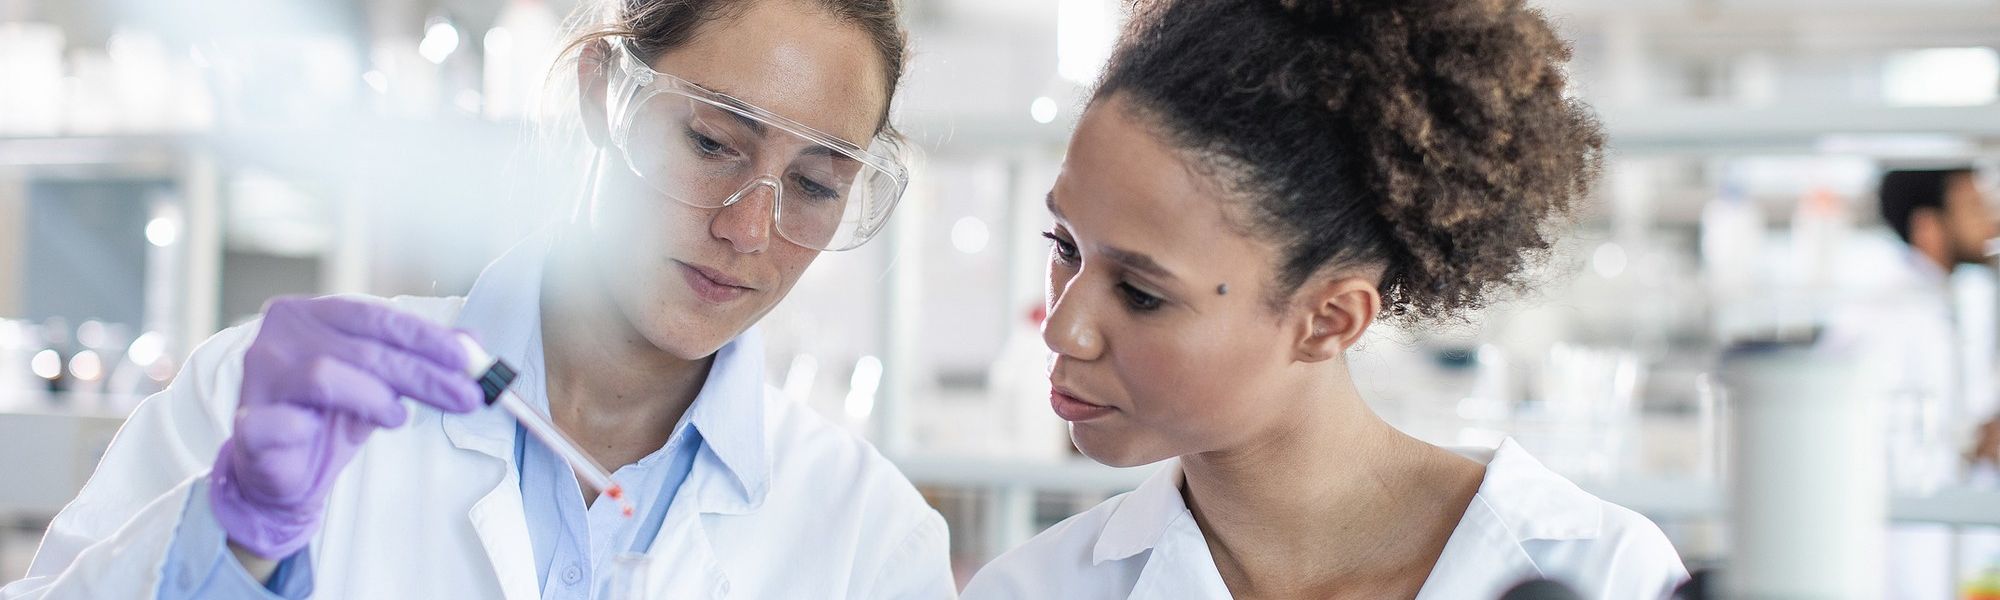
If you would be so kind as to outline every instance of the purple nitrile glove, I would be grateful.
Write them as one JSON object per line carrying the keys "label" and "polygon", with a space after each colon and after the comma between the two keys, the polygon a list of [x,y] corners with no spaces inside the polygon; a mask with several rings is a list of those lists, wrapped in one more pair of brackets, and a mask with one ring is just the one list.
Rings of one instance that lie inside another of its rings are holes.
{"label": "purple nitrile glove", "polygon": [[399,427],[409,417],[398,397],[407,397],[448,412],[466,412],[483,404],[479,387],[463,371],[465,356],[451,329],[379,304],[332,297],[312,299],[289,297],[273,300],[266,309],[259,332],[245,354],[240,398],[232,436],[223,443],[209,478],[211,506],[228,539],[254,555],[277,561],[303,548],[318,527],[325,500],[335,478],[374,429]]}

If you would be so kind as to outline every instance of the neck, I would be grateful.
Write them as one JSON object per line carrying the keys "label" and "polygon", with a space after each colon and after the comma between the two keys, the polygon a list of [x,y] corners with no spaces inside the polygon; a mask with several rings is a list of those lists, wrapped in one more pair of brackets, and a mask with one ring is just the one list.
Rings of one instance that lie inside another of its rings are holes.
{"label": "neck", "polygon": [[1476,463],[1407,436],[1375,416],[1343,373],[1338,379],[1296,389],[1288,397],[1265,400],[1290,403],[1300,409],[1242,446],[1183,456],[1184,494],[1222,573],[1236,597],[1325,597],[1332,591],[1394,587],[1414,576],[1420,585],[1476,490],[1484,469]]}
{"label": "neck", "polygon": [[660,350],[626,319],[598,275],[581,238],[565,230],[554,243],[543,278],[541,314],[550,413],[555,422],[608,469],[629,464],[661,447],[703,386],[713,356],[690,361]]}
{"label": "neck", "polygon": [[1955,262],[1945,249],[1939,248],[1920,249],[1920,254],[1933,265],[1937,267],[1941,272],[1950,273],[1955,266]]}

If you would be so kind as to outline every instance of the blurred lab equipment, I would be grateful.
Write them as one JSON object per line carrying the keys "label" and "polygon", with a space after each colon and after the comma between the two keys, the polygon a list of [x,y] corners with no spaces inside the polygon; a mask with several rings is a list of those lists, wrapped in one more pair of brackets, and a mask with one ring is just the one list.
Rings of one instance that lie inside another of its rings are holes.
{"label": "blurred lab equipment", "polygon": [[1732,515],[1734,557],[1725,574],[1729,596],[1749,598],[1874,598],[1882,592],[1883,528],[1886,495],[1878,404],[1874,400],[1851,352],[1804,342],[1774,341],[1742,342],[1725,352],[1721,368],[1723,381],[1730,388],[1733,430]]}
{"label": "blurred lab equipment", "polygon": [[1517,585],[1501,595],[1499,600],[1582,600],[1581,596],[1567,586],[1550,579],[1534,579]]}
{"label": "blurred lab equipment", "polygon": [[605,567],[605,574],[594,598],[601,600],[648,600],[653,597],[649,592],[649,572],[653,563],[647,554],[639,552],[622,552],[611,557],[610,564]]}

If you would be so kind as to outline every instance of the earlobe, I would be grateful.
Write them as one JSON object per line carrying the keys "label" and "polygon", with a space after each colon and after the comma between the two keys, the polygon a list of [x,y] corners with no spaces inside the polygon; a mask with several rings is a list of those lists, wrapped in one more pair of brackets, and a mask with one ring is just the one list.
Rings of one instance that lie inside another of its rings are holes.
{"label": "earlobe", "polygon": [[1359,277],[1347,277],[1320,283],[1317,292],[1309,295],[1307,335],[1301,340],[1298,350],[1299,359],[1306,362],[1324,361],[1341,355],[1359,341],[1371,324],[1380,308],[1380,295],[1374,283]]}
{"label": "earlobe", "polygon": [[581,46],[577,62],[578,99],[581,119],[586,135],[594,146],[604,147],[609,144],[609,121],[606,101],[609,69],[609,48],[604,40],[594,40]]}

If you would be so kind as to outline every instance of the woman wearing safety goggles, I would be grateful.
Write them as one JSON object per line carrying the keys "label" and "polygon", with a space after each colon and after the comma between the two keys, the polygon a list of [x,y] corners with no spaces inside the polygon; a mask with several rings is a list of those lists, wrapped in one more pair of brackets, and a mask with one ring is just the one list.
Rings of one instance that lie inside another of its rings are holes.
{"label": "woman wearing safety goggles", "polygon": [[[581,127],[589,142],[590,184],[568,220],[524,241],[490,265],[465,298],[289,298],[271,302],[261,320],[217,334],[196,351],[172,385],[137,408],[79,497],[54,520],[28,578],[4,588],[0,597],[337,598],[586,598],[626,552],[651,556],[621,578],[657,598],[936,598],[953,596],[945,522],[895,469],[865,442],[767,389],[760,343],[750,327],[782,300],[819,253],[857,248],[881,230],[908,182],[886,114],[904,61],[905,38],[891,0],[614,0],[571,45]],[[473,357],[487,352],[510,367],[511,388],[608,471],[620,495],[584,486],[565,458],[503,412],[484,407],[487,392],[465,374]]]}

